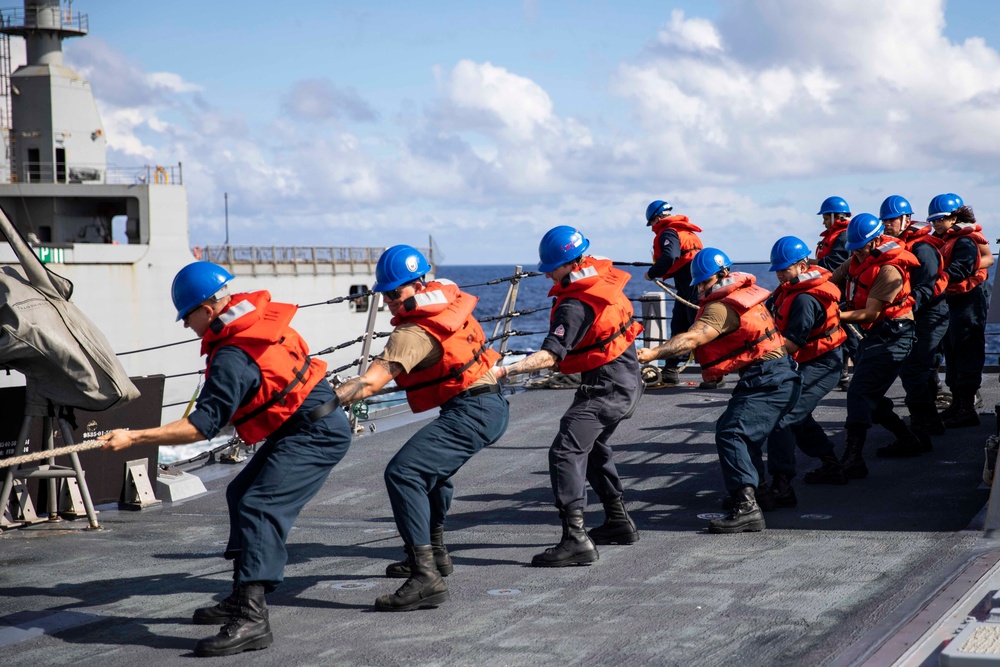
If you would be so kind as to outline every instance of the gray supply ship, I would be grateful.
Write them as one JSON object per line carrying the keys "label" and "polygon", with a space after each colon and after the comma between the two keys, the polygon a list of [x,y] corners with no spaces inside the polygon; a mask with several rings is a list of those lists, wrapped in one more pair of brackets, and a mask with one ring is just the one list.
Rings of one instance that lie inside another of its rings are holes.
{"label": "gray supply ship", "polygon": [[[7,159],[0,166],[0,206],[50,269],[74,283],[73,302],[102,329],[116,353],[143,350],[186,340],[191,343],[120,356],[130,375],[168,375],[164,398],[163,422],[178,419],[199,383],[198,370],[204,367],[193,335],[175,322],[169,294],[172,278],[182,266],[199,259],[217,262],[238,277],[232,284],[235,291],[269,290],[274,300],[303,305],[366,292],[374,283],[374,266],[383,248],[357,247],[192,246],[189,238],[187,197],[181,165],[122,168],[107,164],[107,140],[89,82],[63,63],[62,42],[88,33],[89,17],[54,0],[25,0],[24,8],[0,10],[0,121],[6,141]],[[371,297],[361,296],[336,303],[299,310],[293,324],[315,352],[362,336],[369,323]],[[322,356],[333,369],[360,357],[360,344]],[[28,63],[11,72],[10,38],[25,38]],[[374,326],[377,331],[388,331],[388,311],[375,312]],[[16,264],[12,249],[0,246],[0,264]]]}

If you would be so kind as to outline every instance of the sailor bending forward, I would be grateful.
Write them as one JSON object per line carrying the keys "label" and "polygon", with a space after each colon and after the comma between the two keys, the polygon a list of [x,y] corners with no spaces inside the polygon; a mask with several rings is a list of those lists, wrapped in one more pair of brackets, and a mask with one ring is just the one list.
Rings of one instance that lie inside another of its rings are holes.
{"label": "sailor bending forward", "polygon": [[[511,365],[497,369],[501,377],[556,366],[564,374],[581,373],[581,383],[549,449],[549,471],[556,504],[563,526],[561,542],[532,558],[533,567],[557,567],[594,562],[599,558],[595,544],[632,544],[640,537],[622,502],[623,487],[615,465],[609,441],[621,421],[632,415],[644,388],[633,342],[643,327],[632,319],[634,309],[622,290],[631,276],[613,267],[610,260],[584,255],[591,243],[574,227],[558,226],[546,232],[539,245],[539,269],[554,283],[548,295],[555,297],[549,332],[539,351]],[[587,481],[604,505],[605,523],[587,534],[584,521]]]}
{"label": "sailor bending forward", "polygon": [[221,266],[200,261],[184,267],[173,280],[172,297],[178,317],[202,339],[202,353],[208,355],[205,383],[191,415],[161,427],[136,431],[116,430],[103,437],[106,448],[117,450],[136,444],[177,445],[212,438],[231,421],[243,441],[263,444],[226,489],[231,529],[224,556],[234,562],[233,593],[216,605],[195,610],[194,623],[223,626],[218,635],[199,641],[194,652],[201,657],[221,656],[268,647],[273,642],[264,596],[282,582],[287,555],[285,545],[290,529],[305,504],[318,492],[332,469],[346,453],[351,441],[349,423],[325,377],[326,363],[309,357],[307,345],[289,325],[297,306],[271,302],[268,291],[229,295],[227,284],[234,277]]}
{"label": "sailor bending forward", "polygon": [[422,282],[422,277],[432,269],[420,251],[404,244],[388,248],[377,261],[375,291],[383,294],[395,325],[384,350],[362,376],[347,381],[335,390],[345,406],[372,395],[394,379],[405,394],[414,414],[440,406],[440,415],[410,438],[389,462],[384,477],[396,525],[404,543],[407,560],[387,566],[386,576],[407,580],[394,594],[378,596],[375,608],[385,611],[405,611],[437,606],[450,597],[443,578],[454,570],[444,542],[444,523],[454,492],[452,477],[475,453],[497,441],[507,429],[509,408],[490,369],[501,356],[487,346],[481,326],[472,314],[478,298],[462,291],[449,280]]}
{"label": "sailor bending forward", "polygon": [[780,420],[795,406],[800,394],[800,377],[784,347],[784,341],[764,303],[770,292],[756,285],[752,274],[730,272],[731,262],[725,253],[715,248],[704,248],[692,260],[692,282],[696,284],[700,297],[700,306],[695,322],[687,332],[675,336],[659,347],[639,349],[639,360],[645,364],[659,358],[682,357],[694,352],[705,381],[715,381],[736,370],[740,376],[725,411],[716,423],[716,443],[725,484],[731,499],[728,517],[710,521],[708,528],[713,533],[753,532],[765,529],[764,519],[754,491],[762,482],[758,472],[763,470],[762,447]]}

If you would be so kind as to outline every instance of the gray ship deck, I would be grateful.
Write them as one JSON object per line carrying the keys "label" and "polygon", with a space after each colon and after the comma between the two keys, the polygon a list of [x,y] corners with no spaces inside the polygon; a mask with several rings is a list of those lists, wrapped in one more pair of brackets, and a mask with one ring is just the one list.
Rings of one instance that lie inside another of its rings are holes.
{"label": "gray ship deck", "polygon": [[[871,477],[842,487],[811,487],[795,481],[800,507],[768,513],[765,533],[730,536],[706,534],[701,514],[716,512],[724,495],[711,433],[729,392],[680,388],[647,392],[634,419],[623,423],[613,440],[631,511],[643,534],[638,545],[601,547],[599,561],[589,568],[537,569],[526,566],[533,554],[557,540],[559,530],[549,488],[546,451],[571,391],[534,391],[511,396],[512,420],[506,436],[459,471],[447,538],[457,569],[447,580],[453,598],[439,609],[397,614],[373,612],[371,602],[402,583],[382,577],[385,565],[402,555],[381,478],[385,464],[418,423],[360,437],[317,497],[307,506],[291,535],[285,584],[268,599],[275,643],[270,649],[227,659],[241,664],[434,665],[746,665],[890,664],[938,621],[998,560],[997,546],[979,531],[989,490],[980,483],[984,440],[994,429],[994,418],[985,416],[981,427],[953,431],[936,439],[934,452],[916,459],[880,461],[872,453],[891,436],[876,428],[869,439]],[[7,664],[189,665],[195,641],[214,629],[189,624],[190,612],[227,592],[230,569],[217,555],[226,536],[225,483],[231,467],[203,467],[209,494],[137,513],[102,508],[103,532],[79,531],[81,521],[8,531],[0,536],[0,662]],[[833,392],[816,415],[840,444],[845,393]],[[988,410],[1000,399],[996,375],[988,374],[982,393]],[[909,664],[936,664],[933,643]],[[598,506],[591,505],[590,525],[602,519]]]}

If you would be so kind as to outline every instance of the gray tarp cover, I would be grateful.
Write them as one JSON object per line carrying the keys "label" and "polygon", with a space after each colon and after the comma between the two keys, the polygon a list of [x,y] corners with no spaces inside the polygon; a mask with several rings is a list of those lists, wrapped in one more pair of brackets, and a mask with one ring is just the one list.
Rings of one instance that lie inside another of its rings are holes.
{"label": "gray tarp cover", "polygon": [[70,281],[49,271],[41,262],[4,213],[0,210],[0,230],[16,253],[27,280],[11,267],[3,267],[0,276],[0,365],[22,372],[26,377],[26,414],[43,416],[49,413],[49,405],[78,408],[89,411],[102,411],[124,404],[139,397],[138,391],[119,362],[104,335],[69,299],[74,288]]}

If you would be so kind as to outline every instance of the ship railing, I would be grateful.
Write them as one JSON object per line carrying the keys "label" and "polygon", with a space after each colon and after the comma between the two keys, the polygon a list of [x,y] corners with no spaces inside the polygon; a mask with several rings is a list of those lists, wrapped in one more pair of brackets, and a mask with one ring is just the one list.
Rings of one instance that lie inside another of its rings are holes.
{"label": "ship railing", "polygon": [[9,28],[25,30],[48,29],[54,29],[67,32],[83,34],[89,32],[89,14],[73,11],[71,7],[45,7],[33,6],[26,9],[20,8],[10,8],[0,9],[0,20],[3,28]]}
{"label": "ship railing", "polygon": [[316,274],[319,266],[346,265],[350,267],[352,272],[357,266],[373,271],[378,259],[385,250],[383,246],[371,247],[294,246],[222,245],[210,245],[192,248],[192,254],[198,258],[228,267],[240,265],[251,265],[258,268],[270,266],[277,273],[278,264],[284,266],[290,265],[307,270],[311,267]]}
{"label": "ship railing", "polygon": [[[182,164],[165,166],[153,165],[146,165],[135,167],[106,166],[98,163],[71,163],[73,164],[28,161],[21,164],[22,175],[19,181],[27,183],[98,184],[133,185],[151,184],[166,185],[183,185]],[[18,180],[15,175],[11,180]]]}

